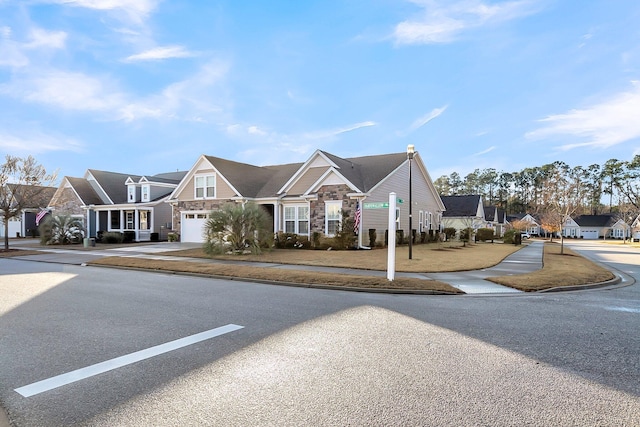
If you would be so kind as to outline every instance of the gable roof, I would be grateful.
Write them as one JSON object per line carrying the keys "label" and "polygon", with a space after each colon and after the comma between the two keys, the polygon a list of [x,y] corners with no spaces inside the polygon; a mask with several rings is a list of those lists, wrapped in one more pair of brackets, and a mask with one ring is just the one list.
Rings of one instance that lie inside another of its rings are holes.
{"label": "gable roof", "polygon": [[[327,171],[332,170],[363,192],[370,191],[403,163],[407,160],[406,153],[399,153],[348,158],[342,158],[318,149],[308,162],[265,166],[257,166],[206,155],[200,157],[207,160],[222,176],[240,196],[248,198],[273,198],[278,197],[285,187],[289,186],[304,173],[306,167],[317,154],[321,155],[331,164],[327,166]],[[179,186],[173,194],[177,194],[181,190]]]}
{"label": "gable roof", "polygon": [[478,207],[481,202],[481,195],[457,195],[455,196],[441,196],[442,201],[444,204],[446,209],[443,213],[443,217],[468,217],[470,216],[475,217],[478,212]]}
{"label": "gable roof", "polygon": [[95,182],[110,200],[110,204],[123,204],[127,203],[127,188],[125,184],[128,178],[130,178],[135,181],[139,181],[142,176],[124,174],[120,173],[88,169],[87,173],[95,178]]}
{"label": "gable roof", "polygon": [[241,196],[253,198],[257,196],[267,182],[269,182],[276,173],[276,170],[233,161],[212,156],[204,156],[227,181],[239,192]]}
{"label": "gable roof", "polygon": [[575,222],[582,227],[610,227],[616,222],[614,217],[611,215],[581,215],[575,218]]}
{"label": "gable roof", "polygon": [[[55,187],[41,186],[36,185],[34,186],[22,184],[7,184],[14,198],[17,203],[23,203],[23,196],[29,197],[29,200],[25,200],[22,207],[28,209],[33,208],[46,207],[58,188]],[[34,192],[38,194],[32,195]]]}
{"label": "gable roof", "polygon": [[497,213],[497,209],[496,206],[485,206],[484,209],[483,207],[484,211],[485,219],[488,221],[500,221],[498,220],[500,219],[496,218]]}
{"label": "gable roof", "polygon": [[94,204],[103,204],[104,202],[99,196],[91,185],[85,178],[64,177],[68,181],[72,188],[83,203],[86,206]]}

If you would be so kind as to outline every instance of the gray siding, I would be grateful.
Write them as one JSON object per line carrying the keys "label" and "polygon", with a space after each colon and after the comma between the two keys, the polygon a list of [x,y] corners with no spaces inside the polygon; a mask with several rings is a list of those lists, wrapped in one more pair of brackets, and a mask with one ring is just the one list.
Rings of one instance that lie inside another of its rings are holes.
{"label": "gray siding", "polygon": [[[409,165],[405,163],[378,186],[363,203],[370,203],[379,202],[384,203],[389,201],[389,193],[394,191],[398,198],[405,202],[396,206],[400,209],[400,227],[408,236],[409,230]],[[439,230],[438,220],[439,208],[438,202],[439,196],[431,191],[428,182],[414,162],[412,166],[412,199],[413,203],[412,216],[412,228],[419,231],[419,211],[432,212],[432,229]],[[384,234],[388,227],[388,209],[363,209],[363,242],[368,243],[368,230],[375,228],[378,242],[384,241]]]}

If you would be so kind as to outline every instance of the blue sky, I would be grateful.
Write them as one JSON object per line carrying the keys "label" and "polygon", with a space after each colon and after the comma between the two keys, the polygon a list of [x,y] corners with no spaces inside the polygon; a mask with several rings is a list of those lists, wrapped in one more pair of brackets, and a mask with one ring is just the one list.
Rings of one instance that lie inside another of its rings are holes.
{"label": "blue sky", "polygon": [[456,171],[463,175],[479,167],[511,171],[561,160],[573,166],[602,163],[611,158],[627,160],[640,153],[640,5],[636,0],[513,0],[369,0],[247,1],[99,0],[0,0],[0,154],[33,155],[49,170],[59,169],[59,176],[81,176],[87,168],[142,175],[189,169],[201,153],[259,165],[305,161],[317,148],[345,157],[405,151],[408,144],[416,145],[433,178]]}

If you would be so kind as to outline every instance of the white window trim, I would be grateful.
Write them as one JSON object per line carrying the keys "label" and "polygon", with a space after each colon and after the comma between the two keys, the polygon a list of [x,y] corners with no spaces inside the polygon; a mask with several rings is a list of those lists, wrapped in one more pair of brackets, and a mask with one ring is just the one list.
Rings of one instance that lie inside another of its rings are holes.
{"label": "white window trim", "polygon": [[[146,184],[141,186],[141,201],[144,202],[149,202],[151,197],[150,195],[151,189],[149,184]],[[146,196],[145,193],[145,189],[146,191]]]}
{"label": "white window trim", "polygon": [[396,225],[396,230],[400,230],[401,228],[401,221],[400,208],[396,207],[396,217],[395,221]]}
{"label": "white window trim", "polygon": [[134,185],[128,185],[127,197],[127,201],[130,203],[134,203],[137,202],[136,197],[136,186]]}
{"label": "white window trim", "polygon": [[[215,173],[208,174],[195,174],[193,178],[194,190],[194,199],[200,199],[198,200],[207,199],[215,199],[217,195],[217,178]],[[206,192],[207,187],[206,183],[208,177],[213,177],[213,196],[207,196],[207,190]],[[198,190],[197,182],[198,178],[204,178],[203,196],[198,198],[197,194],[197,188]]]}
{"label": "white window trim", "polygon": [[421,233],[422,233],[425,227],[424,226],[424,211],[420,210],[419,213],[419,227],[418,232]]}
{"label": "white window trim", "polygon": [[[286,226],[288,221],[294,221],[294,234],[304,235],[308,236],[310,232],[310,209],[309,204],[296,204],[294,205],[284,205],[283,214],[283,232],[287,232]],[[287,208],[294,208],[294,219],[287,219],[286,214]],[[301,233],[299,226],[301,221],[307,221],[307,232]],[[301,218],[300,217],[300,208],[307,208],[307,216],[306,220]]]}
{"label": "white window trim", "polygon": [[[324,225],[325,235],[329,237],[333,237],[336,235],[334,234],[329,234],[328,232],[329,226],[328,228],[329,220],[328,214],[329,210],[329,206],[339,206],[339,213],[342,211],[342,202],[341,200],[339,201],[325,201],[325,223]],[[339,214],[338,222],[338,227],[341,227],[342,223],[342,216],[343,215]]]}

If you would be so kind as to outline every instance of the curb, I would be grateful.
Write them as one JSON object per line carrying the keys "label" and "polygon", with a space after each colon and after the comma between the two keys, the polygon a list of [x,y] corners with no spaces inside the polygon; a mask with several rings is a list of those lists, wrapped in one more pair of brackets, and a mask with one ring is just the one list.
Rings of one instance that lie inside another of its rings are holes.
{"label": "curb", "polygon": [[542,290],[536,292],[538,293],[544,293],[559,292],[584,290],[604,288],[618,284],[622,282],[622,278],[618,274],[614,273],[615,278],[604,282],[595,283],[580,285],[565,286],[549,288]]}
{"label": "curb", "polygon": [[306,288],[355,292],[420,295],[448,295],[452,296],[463,295],[467,295],[464,293],[455,293],[442,291],[411,289],[377,288],[343,287],[333,285],[315,284],[309,284],[268,280],[264,279],[246,278],[235,276],[229,276],[199,273],[173,271],[171,270],[150,269],[131,267],[126,267],[103,265],[97,265],[84,263],[80,266],[85,266],[147,272],[157,273],[171,275],[177,275],[191,277],[208,278],[222,280],[237,281],[282,286]]}

